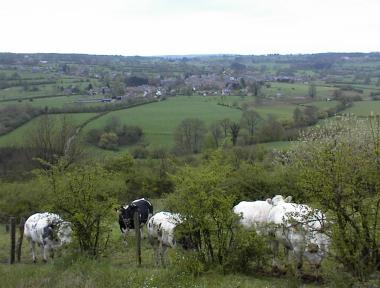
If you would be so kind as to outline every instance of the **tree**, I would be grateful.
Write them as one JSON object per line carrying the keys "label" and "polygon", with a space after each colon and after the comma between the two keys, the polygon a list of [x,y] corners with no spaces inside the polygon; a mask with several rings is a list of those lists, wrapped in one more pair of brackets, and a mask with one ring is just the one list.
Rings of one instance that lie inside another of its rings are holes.
{"label": "tree", "polygon": [[248,84],[248,91],[253,94],[253,95],[257,97],[258,95],[259,97],[261,93],[262,83],[258,81],[254,81]]}
{"label": "tree", "polygon": [[241,119],[241,126],[246,128],[248,131],[250,137],[253,137],[254,134],[257,126],[260,121],[261,121],[261,117],[256,111],[252,110],[247,110],[249,111],[244,111],[244,112]]}
{"label": "tree", "polygon": [[369,121],[359,121],[354,118],[346,118],[339,121],[330,122],[319,128],[312,129],[303,135],[297,147],[288,152],[283,158],[287,166],[295,171],[294,175],[298,175],[298,185],[304,192],[304,196],[308,202],[314,203],[329,215],[332,228],[329,232],[332,237],[333,245],[331,251],[335,259],[355,278],[361,281],[367,280],[370,274],[379,269],[380,257],[380,240],[379,236],[380,214],[380,119],[377,115]]}
{"label": "tree", "polygon": [[116,133],[120,130],[121,126],[120,118],[116,116],[111,116],[113,117],[108,118],[105,126],[104,129],[105,132],[112,132]]}
{"label": "tree", "polygon": [[195,242],[199,256],[202,262],[223,264],[228,255],[229,246],[232,242],[234,227],[237,226],[236,216],[231,209],[235,200],[235,196],[228,192],[227,186],[223,184],[225,180],[232,171],[232,167],[222,161],[222,157],[214,154],[209,161],[201,166],[195,168],[187,166],[181,169],[173,176],[176,189],[175,193],[170,194],[168,201],[168,205],[171,211],[178,213],[186,220],[181,226],[183,233],[191,231],[192,241]]}
{"label": "tree", "polygon": [[234,146],[236,145],[238,136],[239,134],[240,129],[240,125],[239,124],[235,122],[231,122],[229,128],[230,128],[231,138],[233,145]]}
{"label": "tree", "polygon": [[98,146],[101,148],[109,150],[117,150],[118,148],[118,137],[114,132],[110,132],[108,133],[106,132],[102,134],[98,143]]}
{"label": "tree", "polygon": [[50,167],[52,168],[42,175],[43,179],[54,196],[51,199],[51,209],[62,215],[65,220],[71,222],[75,238],[75,244],[79,246],[81,252],[96,257],[100,255],[107,247],[112,224],[114,220],[111,210],[115,206],[116,202],[114,196],[116,190],[121,188],[115,186],[115,181],[109,182],[113,178],[113,174],[105,170],[98,165],[77,166],[68,170],[63,168],[67,166],[62,159],[55,165]]}
{"label": "tree", "polygon": [[178,151],[185,154],[188,153],[197,153],[201,151],[204,137],[206,132],[205,124],[200,120],[196,118],[188,118],[183,120],[175,130],[175,139],[176,147]]}
{"label": "tree", "polygon": [[261,137],[260,141],[276,141],[283,140],[285,134],[285,130],[281,122],[277,121],[276,118],[271,115],[270,115],[267,120],[264,124],[260,131]]}
{"label": "tree", "polygon": [[76,138],[76,129],[68,117],[64,115],[64,116],[58,119],[46,114],[39,118],[37,123],[30,131],[27,136],[27,140],[28,146],[32,148],[36,154],[35,156],[49,163],[56,163],[59,156],[65,156],[70,163],[74,162],[79,159],[82,153],[82,150]]}
{"label": "tree", "polygon": [[224,118],[224,119],[220,121],[220,124],[224,133],[224,137],[226,138],[229,132],[231,120],[228,118]]}
{"label": "tree", "polygon": [[317,94],[317,92],[316,85],[313,83],[312,82],[309,86],[309,93],[308,91],[309,97],[312,97],[310,98],[315,99]]}
{"label": "tree", "polygon": [[222,139],[223,135],[223,134],[220,123],[219,122],[215,122],[210,125],[210,131],[216,148],[217,147],[218,149],[219,145],[219,141]]}

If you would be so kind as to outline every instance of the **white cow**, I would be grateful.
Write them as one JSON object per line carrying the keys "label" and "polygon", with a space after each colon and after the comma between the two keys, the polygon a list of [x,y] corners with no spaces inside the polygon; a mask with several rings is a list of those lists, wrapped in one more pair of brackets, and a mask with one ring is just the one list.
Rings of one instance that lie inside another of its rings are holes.
{"label": "white cow", "polygon": [[272,199],[269,198],[264,201],[255,201],[251,202],[243,201],[236,205],[233,209],[234,213],[241,216],[240,222],[245,228],[249,228],[254,227],[261,235],[264,231],[263,230],[267,225],[267,220],[269,213],[273,206],[278,204],[282,202],[291,202],[291,196],[284,199],[281,195],[277,195]]}
{"label": "white cow", "polygon": [[268,199],[265,201],[241,202],[234,207],[234,212],[241,216],[240,223],[247,228],[254,227],[259,234],[269,235],[273,235],[274,239],[272,245],[274,252],[273,266],[277,266],[276,260],[279,244],[283,244],[287,251],[291,251],[297,259],[299,269],[302,265],[303,256],[312,264],[318,267],[325,256],[329,245],[329,238],[321,231],[326,220],[324,214],[319,211],[313,210],[306,205],[291,203],[291,196],[284,199],[281,195],[277,195],[272,199]]}
{"label": "white cow", "polygon": [[167,248],[176,248],[178,243],[184,249],[191,249],[195,246],[191,240],[191,238],[186,235],[182,235],[180,239],[176,239],[175,230],[182,222],[181,218],[179,214],[175,214],[168,212],[158,212],[152,216],[149,220],[147,224],[148,236],[149,241],[153,247],[155,251],[155,256],[156,264],[159,265],[160,263],[165,266],[164,258]]}
{"label": "white cow", "polygon": [[274,225],[272,231],[274,234],[276,240],[274,244],[274,252],[276,257],[279,244],[283,245],[294,254],[297,260],[298,268],[302,268],[303,256],[307,259],[309,263],[318,268],[327,253],[330,242],[329,237],[322,232],[327,222],[326,217],[321,211],[313,209],[306,205],[302,204],[288,203],[283,202],[273,206],[268,216],[268,222]]}
{"label": "white cow", "polygon": [[43,259],[46,263],[47,259],[47,254],[50,253],[51,257],[54,258],[54,250],[59,247],[71,241],[71,235],[72,231],[70,223],[62,220],[60,216],[52,213],[36,213],[28,218],[24,226],[24,237],[28,240],[31,250],[33,262],[36,262],[35,244],[37,243],[41,247],[42,251]]}

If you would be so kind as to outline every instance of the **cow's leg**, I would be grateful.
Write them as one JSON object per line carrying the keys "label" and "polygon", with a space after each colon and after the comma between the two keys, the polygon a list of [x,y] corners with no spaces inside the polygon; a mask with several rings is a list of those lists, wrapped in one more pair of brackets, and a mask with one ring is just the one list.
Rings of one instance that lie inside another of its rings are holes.
{"label": "cow's leg", "polygon": [[144,225],[141,225],[140,230],[140,235],[141,239],[144,239],[144,232],[143,234]]}
{"label": "cow's leg", "polygon": [[33,262],[36,263],[35,247],[35,243],[32,239],[28,239],[29,244],[32,256]]}
{"label": "cow's leg", "polygon": [[161,256],[160,252],[161,250],[160,243],[156,240],[154,244],[154,256],[156,264],[156,266],[160,266],[161,260]]}
{"label": "cow's leg", "polygon": [[124,231],[123,230],[122,236],[124,245],[127,247],[128,247],[127,234],[128,230]]}
{"label": "cow's leg", "polygon": [[278,271],[279,270],[279,266],[277,262],[277,258],[279,249],[279,242],[275,240],[272,240],[271,242],[271,246],[273,254],[272,263],[272,268],[274,271]]}
{"label": "cow's leg", "polygon": [[40,247],[42,248],[43,260],[46,264],[47,261],[47,254],[49,250],[49,245],[44,244]]}
{"label": "cow's leg", "polygon": [[50,256],[53,260],[54,258],[54,253],[55,255],[54,250],[55,249],[51,249],[50,252]]}
{"label": "cow's leg", "polygon": [[302,251],[295,250],[294,253],[296,258],[297,264],[297,269],[300,273],[302,270],[303,262],[303,258]]}
{"label": "cow's leg", "polygon": [[161,256],[160,254],[161,258],[161,262],[163,267],[166,267],[165,254],[166,256],[167,247],[166,245],[162,245],[161,252],[160,250]]}

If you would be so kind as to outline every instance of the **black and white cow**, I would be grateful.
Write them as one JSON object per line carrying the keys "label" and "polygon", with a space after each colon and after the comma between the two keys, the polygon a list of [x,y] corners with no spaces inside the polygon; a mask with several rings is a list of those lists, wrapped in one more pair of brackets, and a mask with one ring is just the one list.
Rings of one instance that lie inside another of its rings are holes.
{"label": "black and white cow", "polygon": [[24,237],[28,240],[31,250],[33,262],[36,262],[35,244],[37,243],[41,247],[42,251],[43,259],[46,263],[47,259],[47,254],[51,254],[52,258],[54,255],[54,250],[59,247],[71,241],[71,235],[72,231],[70,223],[62,220],[60,216],[52,213],[36,213],[29,217],[26,221],[24,227]]}
{"label": "black and white cow", "polygon": [[129,204],[125,206],[121,206],[119,213],[119,223],[121,231],[125,236],[130,229],[135,229],[134,214],[137,210],[139,216],[140,228],[144,226],[153,214],[153,206],[147,199],[142,198],[133,201]]}

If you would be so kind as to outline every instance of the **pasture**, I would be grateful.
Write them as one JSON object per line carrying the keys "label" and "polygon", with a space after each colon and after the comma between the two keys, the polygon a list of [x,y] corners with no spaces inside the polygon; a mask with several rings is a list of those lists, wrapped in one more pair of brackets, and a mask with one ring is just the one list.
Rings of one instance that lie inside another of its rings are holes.
{"label": "pasture", "polygon": [[[303,100],[303,98],[308,100],[310,99],[309,94],[309,84],[297,83],[287,83],[271,82],[270,87],[266,88],[266,87],[262,89],[262,93],[267,96],[276,98],[280,100],[283,98],[288,100],[292,99],[293,100]],[[333,92],[336,88],[326,86],[322,86],[316,85],[317,99],[321,99],[332,98]]]}
{"label": "pasture", "polygon": [[242,113],[241,110],[231,108],[217,105],[216,101],[210,101],[203,97],[194,96],[174,97],[160,102],[148,104],[133,108],[111,112],[104,116],[88,124],[83,131],[83,134],[94,128],[101,128],[113,117],[118,117],[122,124],[140,126],[144,132],[146,141],[153,147],[171,147],[173,143],[174,130],[183,119],[188,118],[198,118],[203,121],[208,125],[215,121],[227,118],[235,121],[239,121]]}
{"label": "pasture", "polygon": [[[0,136],[0,147],[6,147],[23,146],[27,141],[28,136],[33,130],[36,126],[41,116],[35,118],[14,130],[4,135]],[[66,116],[68,121],[74,125],[77,126],[96,115],[96,113],[74,113],[70,114],[58,114],[50,115],[51,119],[58,119],[64,115]]]}
{"label": "pasture", "polygon": [[355,115],[360,117],[363,116],[368,116],[372,114],[380,114],[380,101],[362,101],[358,102],[354,102],[352,107],[349,108],[344,111],[343,114],[351,113]]}
{"label": "pasture", "polygon": [[[139,268],[136,262],[134,236],[132,231],[128,237],[128,247],[124,246],[115,214],[115,222],[112,228],[109,251],[102,257],[96,260],[76,255],[74,251],[70,253],[64,248],[54,260],[49,259],[48,263],[43,263],[40,256],[35,265],[31,259],[28,243],[23,242],[21,263],[17,263],[11,266],[7,264],[9,251],[9,234],[5,232],[5,226],[0,224],[0,287],[47,287],[51,288],[100,287],[174,287],[208,287],[213,288],[222,287],[239,287],[243,288],[254,287],[296,287],[301,284],[298,280],[284,276],[278,277],[263,274],[252,276],[240,274],[223,274],[217,270],[211,270],[201,276],[197,277],[185,272],[175,264],[177,258],[182,255],[170,248],[167,257],[169,263],[167,267],[155,267],[153,251],[146,238],[142,240],[142,264]],[[318,287],[313,284],[304,284],[303,287]],[[37,256],[41,252],[37,248]]]}

